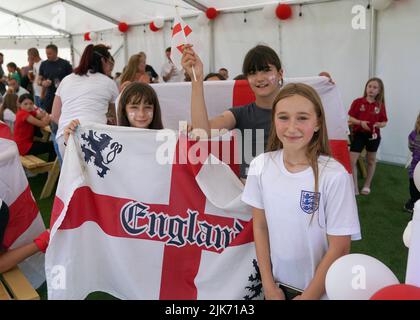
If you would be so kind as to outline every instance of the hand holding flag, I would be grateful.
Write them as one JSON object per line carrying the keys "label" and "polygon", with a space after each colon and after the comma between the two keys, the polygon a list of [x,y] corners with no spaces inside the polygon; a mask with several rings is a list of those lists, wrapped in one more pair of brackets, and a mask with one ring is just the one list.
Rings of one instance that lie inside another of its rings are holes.
{"label": "hand holding flag", "polygon": [[197,79],[202,81],[204,77],[203,74],[203,64],[200,58],[194,51],[191,45],[186,44],[184,47],[182,58],[182,65],[183,69],[187,72],[190,77],[193,78],[193,76],[196,82],[198,80]]}
{"label": "hand holding flag", "polygon": [[[188,44],[194,45],[195,42],[192,35],[192,30],[190,26],[184,22],[182,18],[178,15],[177,5],[176,8],[176,17],[175,15],[173,30],[171,42],[171,59],[175,66],[180,70],[182,66],[182,57],[185,46]],[[194,68],[192,68],[193,79],[197,82],[197,79]]]}

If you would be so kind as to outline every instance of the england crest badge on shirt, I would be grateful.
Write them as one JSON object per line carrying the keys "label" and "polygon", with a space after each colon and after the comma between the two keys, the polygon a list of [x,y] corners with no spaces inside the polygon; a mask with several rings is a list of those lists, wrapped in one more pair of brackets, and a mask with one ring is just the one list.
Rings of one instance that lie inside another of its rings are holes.
{"label": "england crest badge on shirt", "polygon": [[300,206],[303,211],[307,214],[312,214],[318,210],[319,206],[320,196],[321,194],[318,192],[314,192],[306,191],[302,190],[301,193]]}

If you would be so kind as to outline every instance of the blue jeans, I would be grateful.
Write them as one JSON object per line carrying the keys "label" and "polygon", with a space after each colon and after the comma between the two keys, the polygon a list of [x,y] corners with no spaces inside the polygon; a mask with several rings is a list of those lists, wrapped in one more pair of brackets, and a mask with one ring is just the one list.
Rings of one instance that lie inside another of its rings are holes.
{"label": "blue jeans", "polygon": [[44,109],[42,103],[42,101],[40,97],[35,95],[34,98],[34,100],[35,106],[39,107],[43,109]]}

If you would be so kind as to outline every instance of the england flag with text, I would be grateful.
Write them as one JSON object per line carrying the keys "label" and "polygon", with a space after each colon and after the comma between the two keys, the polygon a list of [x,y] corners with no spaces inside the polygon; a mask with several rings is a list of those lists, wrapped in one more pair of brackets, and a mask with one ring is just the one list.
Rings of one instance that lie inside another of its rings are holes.
{"label": "england flag with text", "polygon": [[260,297],[261,289],[256,262],[250,210],[240,200],[243,186],[229,167],[207,152],[212,149],[211,145],[225,142],[192,142],[170,130],[157,131],[89,124],[81,124],[74,138],[70,139],[66,152],[51,219],[51,239],[46,258],[46,269],[48,285],[48,298],[53,299],[84,299],[90,292],[99,291],[106,292],[122,299],[248,299]]}

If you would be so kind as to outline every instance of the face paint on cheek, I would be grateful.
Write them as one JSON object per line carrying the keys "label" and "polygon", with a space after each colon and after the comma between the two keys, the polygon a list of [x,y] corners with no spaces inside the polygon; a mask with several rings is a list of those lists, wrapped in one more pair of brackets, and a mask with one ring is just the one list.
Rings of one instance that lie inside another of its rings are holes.
{"label": "face paint on cheek", "polygon": [[149,120],[153,119],[153,111],[148,111],[146,114]]}
{"label": "face paint on cheek", "polygon": [[128,113],[129,120],[130,119],[132,119],[132,121],[135,117],[135,113],[133,112],[132,112]]}
{"label": "face paint on cheek", "polygon": [[275,75],[270,75],[268,78],[269,82],[274,85],[277,85],[278,84],[278,80]]}

